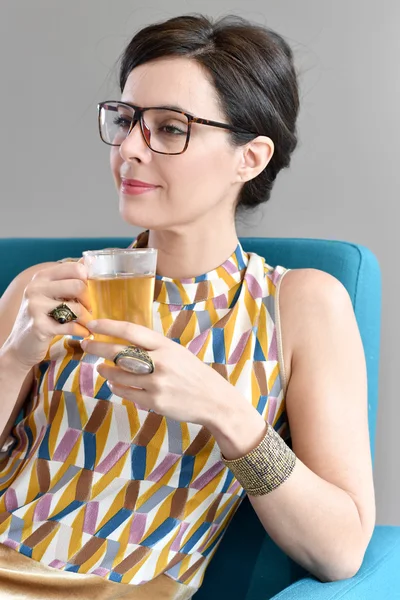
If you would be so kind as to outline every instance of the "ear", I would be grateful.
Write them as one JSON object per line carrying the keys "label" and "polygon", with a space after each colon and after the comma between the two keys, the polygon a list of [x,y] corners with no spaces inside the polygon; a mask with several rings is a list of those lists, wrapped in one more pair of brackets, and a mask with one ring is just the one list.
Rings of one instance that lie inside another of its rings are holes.
{"label": "ear", "polygon": [[240,148],[241,152],[240,160],[238,168],[238,179],[243,183],[256,177],[265,169],[272,157],[274,152],[274,144],[272,140],[265,136],[259,136]]}

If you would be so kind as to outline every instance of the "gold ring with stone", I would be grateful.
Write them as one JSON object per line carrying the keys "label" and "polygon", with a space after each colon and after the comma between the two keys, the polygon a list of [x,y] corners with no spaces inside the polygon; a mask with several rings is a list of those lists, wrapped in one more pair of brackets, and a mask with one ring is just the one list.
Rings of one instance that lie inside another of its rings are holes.
{"label": "gold ring with stone", "polygon": [[154,363],[148,352],[135,346],[127,346],[114,357],[113,362],[122,369],[129,372],[140,375],[153,373],[155,369]]}
{"label": "gold ring with stone", "polygon": [[47,314],[59,323],[62,324],[77,320],[77,315],[71,310],[67,304],[63,303],[56,307],[50,312]]}

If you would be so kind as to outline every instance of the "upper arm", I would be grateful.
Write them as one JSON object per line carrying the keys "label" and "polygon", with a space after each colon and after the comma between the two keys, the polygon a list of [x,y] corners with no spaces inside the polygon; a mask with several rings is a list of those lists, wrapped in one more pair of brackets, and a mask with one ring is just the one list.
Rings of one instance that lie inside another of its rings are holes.
{"label": "upper arm", "polygon": [[326,273],[312,269],[300,269],[288,272],[282,282],[280,298],[281,323],[283,344],[290,339],[291,353],[291,368],[286,394],[286,405],[294,453],[317,475],[347,492],[356,504],[366,536],[371,535],[375,520],[375,509],[368,423],[367,374],[363,347],[351,300],[345,288],[338,280]]}

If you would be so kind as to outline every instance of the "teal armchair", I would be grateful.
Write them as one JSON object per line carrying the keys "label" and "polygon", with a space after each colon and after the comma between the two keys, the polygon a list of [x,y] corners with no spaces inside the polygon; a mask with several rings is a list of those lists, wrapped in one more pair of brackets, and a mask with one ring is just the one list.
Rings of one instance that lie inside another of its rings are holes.
{"label": "teal armchair", "polygon": [[[344,598],[348,600],[400,600],[400,527],[376,526],[362,566],[356,576],[348,580],[322,584],[290,559],[276,546],[265,532],[247,499],[245,499],[238,510],[207,571],[202,588],[195,596],[195,600],[338,600]],[[241,238],[244,249],[261,254],[271,266],[279,264],[289,268],[316,268],[330,273],[344,284],[352,300],[365,351],[368,374],[368,406],[372,458],[374,454],[376,419],[377,413],[381,299],[381,282],[379,265],[374,255],[365,247],[345,242],[308,239],[274,238]],[[126,247],[132,240],[127,238],[79,238],[59,239],[11,238],[0,240],[0,295],[16,274],[31,265],[67,257],[79,257],[83,250],[107,247]]]}

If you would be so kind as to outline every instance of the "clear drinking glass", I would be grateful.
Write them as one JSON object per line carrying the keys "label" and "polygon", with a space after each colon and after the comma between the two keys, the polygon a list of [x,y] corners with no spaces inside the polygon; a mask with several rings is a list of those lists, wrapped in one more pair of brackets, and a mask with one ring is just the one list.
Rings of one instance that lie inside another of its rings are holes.
{"label": "clear drinking glass", "polygon": [[[157,250],[153,248],[135,248],[129,249],[107,248],[107,249],[83,252],[84,262],[88,270],[88,283],[93,319],[105,318],[139,324],[149,328],[153,327],[152,315],[157,257]],[[95,336],[96,340],[116,343],[126,345],[127,341],[121,338],[112,338],[100,334]]]}

